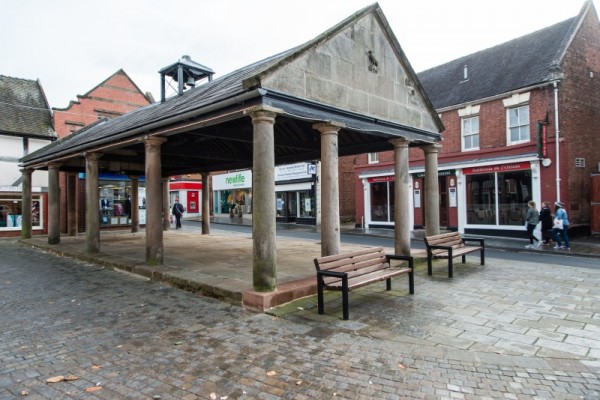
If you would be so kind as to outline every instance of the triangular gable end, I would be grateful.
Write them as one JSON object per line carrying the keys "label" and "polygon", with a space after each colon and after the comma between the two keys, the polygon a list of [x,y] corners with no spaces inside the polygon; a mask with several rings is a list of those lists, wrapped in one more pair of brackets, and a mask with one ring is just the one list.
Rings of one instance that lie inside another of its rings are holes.
{"label": "triangular gable end", "polygon": [[300,47],[281,62],[253,78],[253,83],[263,88],[280,92],[403,125],[431,132],[438,133],[443,130],[443,125],[421,86],[413,70],[401,49],[378,5],[365,8],[313,40]]}

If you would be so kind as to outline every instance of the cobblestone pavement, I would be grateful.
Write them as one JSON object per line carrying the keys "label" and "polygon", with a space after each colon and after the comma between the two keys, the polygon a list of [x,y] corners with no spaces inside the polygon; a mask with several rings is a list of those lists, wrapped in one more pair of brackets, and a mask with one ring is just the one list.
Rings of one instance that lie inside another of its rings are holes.
{"label": "cobblestone pavement", "polygon": [[[398,280],[392,293],[373,287],[350,294],[350,321],[340,321],[337,296],[327,296],[324,316],[317,315],[312,298],[273,311],[273,315],[248,313],[240,307],[156,283],[134,276],[22,246],[13,240],[0,240],[0,399],[123,399],[316,399],[393,399],[416,398],[446,399],[600,399],[600,272],[594,269],[525,265],[511,265],[500,271],[475,265],[457,266],[453,282],[442,278],[444,269],[440,267],[437,277],[416,276],[416,296],[406,295],[405,283]],[[47,383],[48,377],[75,375],[77,380]]]}

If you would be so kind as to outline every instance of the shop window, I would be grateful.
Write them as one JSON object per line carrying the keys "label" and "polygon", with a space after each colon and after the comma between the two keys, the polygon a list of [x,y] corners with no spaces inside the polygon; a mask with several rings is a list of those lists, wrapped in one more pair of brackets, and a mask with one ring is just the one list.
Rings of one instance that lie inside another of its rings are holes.
{"label": "shop window", "polygon": [[527,207],[527,202],[531,199],[532,187],[530,170],[524,170],[513,172],[467,175],[466,179],[467,185],[467,224],[506,226],[523,226]]}
{"label": "shop window", "polygon": [[100,180],[100,198],[99,202],[100,210],[100,225],[126,225],[131,223],[131,208],[137,206],[139,210],[138,213],[140,224],[145,224],[145,187],[138,187],[138,205],[132,204],[131,199],[131,185],[129,181],[107,180]]}
{"label": "shop window", "polygon": [[528,142],[530,139],[529,114],[529,106],[527,105],[507,109],[508,133],[508,144],[514,144]]}
{"label": "shop window", "polygon": [[394,182],[377,182],[371,184],[371,222],[389,222],[394,220]]}
{"label": "shop window", "polygon": [[473,116],[475,117],[462,118],[461,122],[462,128],[462,138],[463,150],[479,150],[479,116]]}
{"label": "shop window", "polygon": [[[22,228],[22,198],[18,195],[4,195],[0,197],[0,229]],[[38,198],[32,198],[32,228],[40,228],[42,219],[41,212],[41,200]]]}

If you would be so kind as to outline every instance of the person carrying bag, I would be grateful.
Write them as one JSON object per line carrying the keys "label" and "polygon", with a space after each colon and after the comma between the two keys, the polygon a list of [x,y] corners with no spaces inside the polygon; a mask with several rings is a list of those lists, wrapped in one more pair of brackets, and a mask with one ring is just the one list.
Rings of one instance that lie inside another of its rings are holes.
{"label": "person carrying bag", "polygon": [[[553,232],[553,237],[556,243],[553,249],[563,249],[570,250],[570,241],[568,236],[568,232],[569,223],[567,213],[562,202],[555,202],[555,210]],[[564,246],[561,244],[564,239]]]}

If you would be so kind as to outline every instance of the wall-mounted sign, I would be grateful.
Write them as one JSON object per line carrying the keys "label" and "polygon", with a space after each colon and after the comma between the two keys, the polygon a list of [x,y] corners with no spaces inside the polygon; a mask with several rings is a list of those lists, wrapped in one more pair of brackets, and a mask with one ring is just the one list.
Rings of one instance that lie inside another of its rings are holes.
{"label": "wall-mounted sign", "polygon": [[414,208],[421,208],[421,201],[420,190],[414,190]]}
{"label": "wall-mounted sign", "polygon": [[531,165],[529,162],[521,162],[519,163],[505,164],[485,166],[468,168],[463,169],[463,173],[467,175],[470,174],[491,173],[496,172],[504,172],[530,169]]}
{"label": "wall-mounted sign", "polygon": [[455,187],[451,187],[450,189],[449,187],[449,206],[452,207],[457,207],[457,192]]}

